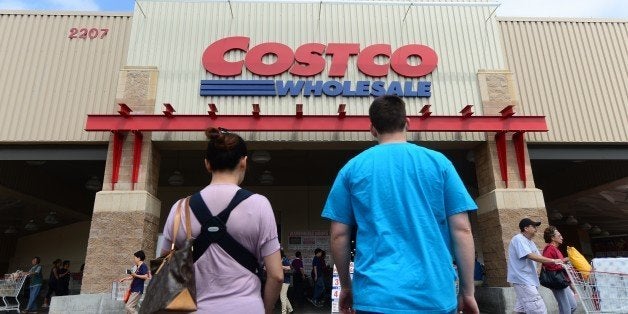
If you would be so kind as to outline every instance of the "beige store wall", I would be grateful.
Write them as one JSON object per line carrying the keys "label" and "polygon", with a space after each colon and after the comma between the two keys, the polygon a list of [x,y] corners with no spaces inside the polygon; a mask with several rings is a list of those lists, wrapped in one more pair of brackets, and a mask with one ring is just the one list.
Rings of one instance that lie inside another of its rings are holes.
{"label": "beige store wall", "polygon": [[8,272],[12,272],[18,269],[25,271],[31,268],[31,261],[34,256],[40,256],[45,278],[47,278],[53,261],[58,258],[64,260],[69,260],[71,264],[70,269],[71,272],[78,272],[85,259],[90,225],[90,221],[85,221],[23,237],[18,239],[15,253],[9,264]]}
{"label": "beige store wall", "polygon": [[548,123],[549,133],[537,132],[525,134],[529,143],[609,143],[626,144],[628,140],[628,57],[628,20],[588,19],[524,18],[500,18],[499,25],[509,69],[513,72],[523,107],[522,112],[527,115],[545,115]]}
{"label": "beige store wall", "polygon": [[[0,11],[0,90],[0,142],[78,142],[95,141],[106,142],[110,135],[105,132],[84,132],[87,113],[114,113],[117,109],[114,103],[119,70],[125,63],[131,29],[131,14],[63,12],[11,11]],[[69,38],[74,27],[77,31],[76,38]],[[85,29],[86,38],[81,38],[81,29]]]}

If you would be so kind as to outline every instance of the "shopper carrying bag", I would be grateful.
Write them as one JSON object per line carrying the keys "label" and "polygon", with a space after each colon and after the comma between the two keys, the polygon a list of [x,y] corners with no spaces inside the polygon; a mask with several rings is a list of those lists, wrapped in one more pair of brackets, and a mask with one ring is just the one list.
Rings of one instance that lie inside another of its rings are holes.
{"label": "shopper carrying bag", "polygon": [[196,293],[195,270],[194,265],[191,234],[190,220],[189,197],[179,201],[175,218],[173,224],[173,235],[178,234],[180,224],[182,223],[182,212],[185,211],[186,237],[186,241],[182,248],[176,250],[174,242],[172,244],[169,253],[163,257],[151,262],[151,266],[157,264],[161,261],[160,265],[154,272],[151,280],[147,288],[140,310],[142,314],[166,312],[170,313],[177,312],[185,313],[196,311]]}

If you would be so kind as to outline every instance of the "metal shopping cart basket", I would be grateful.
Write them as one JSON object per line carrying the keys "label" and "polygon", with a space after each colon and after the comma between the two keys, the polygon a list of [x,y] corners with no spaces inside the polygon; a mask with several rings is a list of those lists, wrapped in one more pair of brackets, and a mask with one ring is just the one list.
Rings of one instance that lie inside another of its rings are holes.
{"label": "metal shopping cart basket", "polygon": [[19,312],[20,304],[18,299],[18,295],[28,275],[27,273],[23,273],[19,272],[21,273],[7,274],[4,275],[3,279],[0,279],[0,296],[1,302],[0,307],[0,311],[12,311],[14,310]]}
{"label": "metal shopping cart basket", "polygon": [[592,270],[583,274],[568,264],[563,265],[578,295],[577,296],[586,313],[628,313],[628,274],[624,273],[620,273],[604,272]]}

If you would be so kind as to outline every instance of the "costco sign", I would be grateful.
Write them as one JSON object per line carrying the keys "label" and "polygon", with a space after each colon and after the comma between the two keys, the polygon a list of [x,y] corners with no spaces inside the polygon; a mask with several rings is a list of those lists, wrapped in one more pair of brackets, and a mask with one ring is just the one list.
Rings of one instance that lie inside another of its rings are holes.
{"label": "costco sign", "polygon": [[[392,94],[404,97],[431,97],[431,82],[427,81],[349,81],[341,80],[347,73],[350,58],[357,58],[357,67],[360,72],[373,78],[386,77],[391,71],[408,78],[419,78],[431,73],[437,66],[438,56],[434,50],[424,45],[413,44],[400,47],[393,51],[389,44],[374,44],[361,49],[358,43],[330,43],[326,45],[318,43],[309,43],[301,45],[295,50],[284,44],[272,42],[258,44],[250,48],[250,38],[238,36],[221,39],[209,45],[203,53],[202,62],[207,72],[219,77],[236,77],[241,75],[244,70],[262,77],[273,77],[287,72],[302,79],[284,81],[268,79],[258,80],[235,80],[231,79],[201,80],[201,96],[320,96],[324,95],[331,96],[362,97]],[[243,60],[231,61],[225,60],[225,55],[233,51],[242,51],[245,55]],[[335,80],[306,80],[322,73],[328,65],[327,76]],[[381,64],[375,62],[375,58],[380,56],[387,58],[390,62]],[[264,58],[268,55],[274,55],[273,63],[265,63]],[[411,64],[409,60],[412,56],[421,60],[419,64]]]}

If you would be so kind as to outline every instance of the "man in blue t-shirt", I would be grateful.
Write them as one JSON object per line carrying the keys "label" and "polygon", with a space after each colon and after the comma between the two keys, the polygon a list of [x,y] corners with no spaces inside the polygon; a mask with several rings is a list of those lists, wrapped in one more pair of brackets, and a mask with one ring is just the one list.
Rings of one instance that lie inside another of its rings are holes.
{"label": "man in blue t-shirt", "polygon": [[[363,152],[349,161],[340,171],[333,185],[321,216],[331,220],[332,253],[339,275],[341,290],[339,303],[341,312],[354,309],[360,312],[391,313],[450,313],[456,310],[458,303],[455,288],[456,275],[453,266],[452,254],[456,260],[460,274],[460,296],[466,313],[479,313],[474,296],[474,244],[467,212],[477,209],[451,162],[443,154],[406,142],[407,121],[404,101],[396,96],[383,96],[375,99],[368,110],[371,123],[371,134],[377,138],[379,144]],[[356,231],[356,250],[353,283],[349,278],[350,244],[352,231]]]}
{"label": "man in blue t-shirt", "polygon": [[127,314],[136,314],[137,312],[136,307],[139,301],[144,290],[144,283],[149,277],[149,271],[147,266],[144,262],[145,258],[145,253],[141,250],[134,253],[134,263],[136,267],[135,271],[130,271],[129,276],[124,278],[119,281],[122,282],[126,280],[132,279],[130,287],[130,295],[126,303],[125,308]]}

